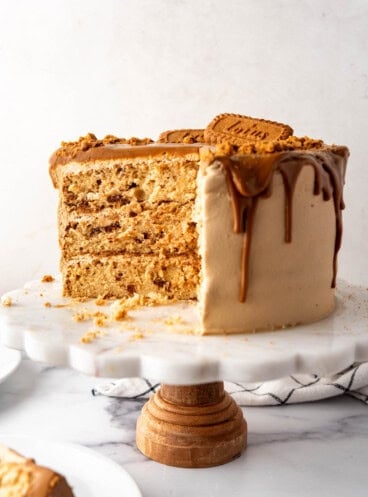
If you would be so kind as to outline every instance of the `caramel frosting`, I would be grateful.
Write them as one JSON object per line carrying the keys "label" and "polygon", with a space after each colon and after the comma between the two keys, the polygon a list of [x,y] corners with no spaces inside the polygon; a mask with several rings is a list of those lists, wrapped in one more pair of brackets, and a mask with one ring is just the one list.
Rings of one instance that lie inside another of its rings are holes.
{"label": "caramel frosting", "polygon": [[282,151],[245,154],[234,153],[228,145],[201,151],[201,166],[198,178],[200,253],[202,262],[199,302],[203,333],[233,333],[285,327],[320,319],[332,312],[334,305],[334,287],[336,282],[337,254],[341,244],[343,198],[342,193],[348,151],[347,147],[329,146],[321,143],[313,148],[308,140],[302,140],[304,145],[298,149]]}
{"label": "caramel frosting", "polygon": [[[275,170],[281,174],[285,191],[285,205],[284,214],[285,224],[284,239],[285,243],[292,243],[293,197],[296,184],[302,168],[306,165],[312,166],[314,171],[314,195],[322,195],[324,202],[333,199],[335,214],[336,235],[334,247],[333,266],[332,288],[336,286],[337,254],[341,246],[342,232],[342,218],[341,211],[344,207],[343,194],[343,189],[348,151],[347,147],[337,146],[326,147],[321,141],[312,140],[308,138],[299,139],[294,136],[282,142],[276,142],[253,144],[251,154],[243,155],[244,147],[240,147],[239,153],[233,156],[231,148],[218,147],[216,151],[206,151],[201,154],[203,163],[208,166],[216,161],[220,163],[224,171],[232,205],[234,233],[244,233],[244,239],[241,260],[240,283],[240,301],[245,303],[248,284],[249,255],[252,238],[252,234],[258,199],[262,197],[269,197],[272,193],[272,181]],[[215,155],[220,152],[225,152],[225,155]]]}

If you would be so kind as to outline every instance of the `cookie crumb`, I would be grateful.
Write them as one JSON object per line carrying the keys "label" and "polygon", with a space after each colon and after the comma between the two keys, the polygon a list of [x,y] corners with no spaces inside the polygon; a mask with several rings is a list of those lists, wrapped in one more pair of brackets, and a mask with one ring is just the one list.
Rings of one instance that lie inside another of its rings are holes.
{"label": "cookie crumb", "polygon": [[95,300],[95,302],[94,300],[95,305],[100,306],[104,306],[108,303],[107,299],[103,296],[98,296]]}
{"label": "cookie crumb", "polygon": [[163,320],[164,324],[168,325],[169,326],[173,326],[179,324],[183,324],[183,318],[179,315],[175,315],[177,316],[171,316]]}
{"label": "cookie crumb", "polygon": [[96,338],[107,335],[106,334],[106,333],[100,330],[89,330],[91,331],[87,331],[80,339],[80,343],[87,344],[92,343]]}
{"label": "cookie crumb", "polygon": [[131,335],[129,338],[130,341],[142,340],[144,337],[143,333],[138,333]]}
{"label": "cookie crumb", "polygon": [[5,296],[7,297],[4,297],[1,301],[2,306],[7,307],[13,306],[12,305],[13,303],[11,297],[9,296]]}
{"label": "cookie crumb", "polygon": [[111,306],[111,316],[113,320],[117,321],[121,321],[125,319],[127,317],[128,313],[127,309],[124,304],[124,301],[118,300],[120,301],[115,301]]}
{"label": "cookie crumb", "polygon": [[92,315],[94,316],[93,322],[95,326],[106,326],[107,320],[107,315],[102,312],[96,312]]}
{"label": "cookie crumb", "polygon": [[41,282],[46,283],[52,282],[54,281],[54,277],[51,275],[47,274],[42,277]]}
{"label": "cookie crumb", "polygon": [[92,318],[91,313],[85,310],[83,310],[73,315],[72,317],[74,321],[79,322],[85,321]]}

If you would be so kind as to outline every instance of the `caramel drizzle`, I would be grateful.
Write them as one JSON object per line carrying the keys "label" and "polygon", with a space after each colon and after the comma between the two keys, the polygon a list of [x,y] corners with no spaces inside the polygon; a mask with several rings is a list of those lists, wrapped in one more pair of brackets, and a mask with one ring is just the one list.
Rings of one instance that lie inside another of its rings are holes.
{"label": "caramel drizzle", "polygon": [[243,234],[241,261],[240,293],[239,298],[240,302],[246,302],[249,281],[249,263],[253,228],[257,204],[260,197],[269,197],[272,193],[272,181],[275,171],[279,171],[282,177],[285,191],[285,206],[284,210],[285,226],[285,243],[292,243],[293,205],[293,197],[297,181],[303,166],[312,165],[315,174],[313,195],[322,195],[323,201],[328,201],[333,197],[334,204],[336,228],[333,262],[333,276],[330,288],[335,288],[336,284],[337,262],[337,255],[341,246],[342,234],[342,208],[344,210],[343,189],[348,151],[345,147],[336,147],[335,149],[318,151],[312,153],[296,151],[275,154],[268,156],[246,156],[216,157],[221,163],[225,172],[228,189],[231,199],[233,218],[233,232]]}

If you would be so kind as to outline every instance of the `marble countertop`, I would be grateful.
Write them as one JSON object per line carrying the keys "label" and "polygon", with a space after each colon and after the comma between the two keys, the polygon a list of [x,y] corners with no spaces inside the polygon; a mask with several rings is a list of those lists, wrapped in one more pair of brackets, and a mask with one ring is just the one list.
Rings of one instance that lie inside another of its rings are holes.
{"label": "marble countertop", "polygon": [[309,404],[278,407],[244,408],[249,430],[248,449],[240,458],[227,465],[215,468],[195,470],[167,467],[146,459],[135,447],[135,423],[142,406],[143,401],[126,401],[99,396],[93,397],[90,389],[107,380],[88,377],[71,370],[41,365],[25,359],[17,371],[0,386],[0,432],[11,435],[18,434],[79,443],[112,458],[126,469],[138,483],[144,497],[185,497],[189,495],[206,497],[241,496],[245,495],[262,497],[295,496],[299,497],[329,495],[336,497],[350,495],[355,497],[366,496],[368,449],[368,438],[367,407],[355,400],[345,397]]}

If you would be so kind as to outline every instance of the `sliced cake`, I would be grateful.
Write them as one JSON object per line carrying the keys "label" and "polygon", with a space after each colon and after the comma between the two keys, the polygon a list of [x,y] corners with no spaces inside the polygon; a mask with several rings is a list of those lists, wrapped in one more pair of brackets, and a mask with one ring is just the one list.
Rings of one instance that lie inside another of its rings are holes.
{"label": "sliced cake", "polygon": [[33,459],[27,459],[16,452],[0,444],[0,497],[73,497],[74,494],[63,476],[48,468],[36,464]]}
{"label": "sliced cake", "polygon": [[343,202],[342,194],[348,151],[345,147],[328,146],[319,140],[293,137],[291,127],[275,122],[228,114],[216,117],[204,130],[175,130],[162,133],[157,144],[147,140],[126,140],[108,136],[103,141],[90,134],[76,142],[65,143],[51,157],[50,170],[54,184],[60,191],[59,216],[59,238],[62,251],[61,266],[64,294],[73,297],[127,297],[137,293],[153,304],[190,299],[198,301],[202,333],[232,333],[284,327],[320,319],[333,311],[338,251],[341,243]]}

